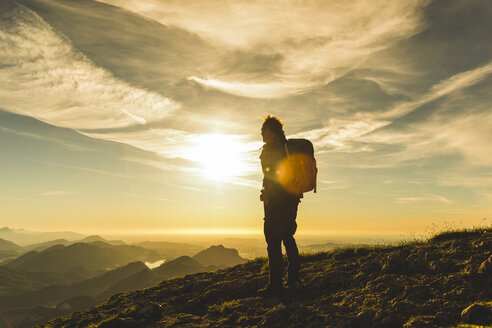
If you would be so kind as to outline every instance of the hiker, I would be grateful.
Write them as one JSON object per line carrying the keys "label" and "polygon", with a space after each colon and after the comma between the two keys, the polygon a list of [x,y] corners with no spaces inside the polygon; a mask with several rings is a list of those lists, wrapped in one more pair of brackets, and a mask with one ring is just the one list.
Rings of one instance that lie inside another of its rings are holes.
{"label": "hiker", "polygon": [[281,294],[284,289],[282,282],[282,256],[281,243],[283,242],[286,250],[288,259],[287,279],[286,286],[292,286],[300,283],[299,271],[300,267],[298,249],[294,237],[297,227],[296,220],[298,205],[302,195],[285,188],[281,181],[284,163],[287,159],[286,146],[287,141],[283,129],[283,123],[276,117],[269,115],[265,117],[261,132],[264,143],[260,157],[262,169],[264,176],[260,199],[264,205],[264,231],[267,247],[270,274],[268,286],[260,291],[260,294],[271,295]]}

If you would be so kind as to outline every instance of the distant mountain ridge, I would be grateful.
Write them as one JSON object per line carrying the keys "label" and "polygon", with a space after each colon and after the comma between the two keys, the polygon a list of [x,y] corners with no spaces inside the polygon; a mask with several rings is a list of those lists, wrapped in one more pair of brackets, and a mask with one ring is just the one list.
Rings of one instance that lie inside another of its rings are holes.
{"label": "distant mountain ridge", "polygon": [[34,251],[29,252],[6,264],[7,267],[21,270],[34,272],[45,271],[55,272],[63,274],[81,268],[87,271],[100,272],[135,261],[154,261],[160,259],[160,255],[155,251],[132,245],[112,245],[99,241],[89,243],[76,243],[66,246],[58,244],[50,247],[40,252]]}
{"label": "distant mountain ridge", "polygon": [[5,251],[11,250],[12,251],[21,251],[22,249],[23,248],[10,241],[3,239],[0,238],[0,250]]}
{"label": "distant mountain ridge", "polygon": [[23,229],[15,229],[4,227],[0,229],[0,238],[10,241],[20,246],[25,246],[31,244],[40,243],[49,241],[57,239],[76,240],[86,237],[85,235],[78,233],[69,231],[51,232],[40,232],[30,231]]}
{"label": "distant mountain ridge", "polygon": [[[19,246],[11,241],[0,238],[0,264],[3,260],[4,264],[12,261],[14,258],[31,251],[41,252],[53,246],[58,245],[68,246],[77,243],[88,243],[101,242],[112,245],[126,245],[126,243],[120,240],[108,240],[98,235],[91,235],[81,239],[69,240],[61,238],[30,244],[23,246]],[[12,233],[20,232],[31,235],[32,233],[22,229],[17,229],[13,230],[5,227],[0,230],[1,230],[12,238]]]}

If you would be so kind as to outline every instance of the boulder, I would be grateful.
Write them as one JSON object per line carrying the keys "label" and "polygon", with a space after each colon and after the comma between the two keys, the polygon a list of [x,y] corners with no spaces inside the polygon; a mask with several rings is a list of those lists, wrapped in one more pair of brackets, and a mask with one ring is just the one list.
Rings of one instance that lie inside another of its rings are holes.
{"label": "boulder", "polygon": [[482,262],[478,270],[478,273],[484,274],[485,273],[492,273],[492,254],[486,261]]}
{"label": "boulder", "polygon": [[488,325],[492,324],[492,301],[487,303],[475,303],[464,309],[461,314],[461,321],[464,323],[469,324],[484,325]]}

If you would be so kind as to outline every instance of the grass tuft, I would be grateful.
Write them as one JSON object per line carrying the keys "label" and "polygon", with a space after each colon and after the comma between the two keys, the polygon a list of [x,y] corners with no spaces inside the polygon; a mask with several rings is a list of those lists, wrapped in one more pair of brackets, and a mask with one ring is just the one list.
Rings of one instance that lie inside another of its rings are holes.
{"label": "grass tuft", "polygon": [[442,232],[430,238],[430,241],[443,241],[456,240],[468,237],[477,236],[484,233],[491,232],[492,230],[491,228],[486,228],[481,227],[477,228],[461,230],[451,230]]}

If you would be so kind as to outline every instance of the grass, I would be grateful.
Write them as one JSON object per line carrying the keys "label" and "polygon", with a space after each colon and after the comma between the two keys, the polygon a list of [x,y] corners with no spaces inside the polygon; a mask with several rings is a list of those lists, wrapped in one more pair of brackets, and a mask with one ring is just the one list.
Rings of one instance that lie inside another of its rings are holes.
{"label": "grass", "polygon": [[456,230],[452,230],[444,231],[438,234],[437,234],[430,238],[430,241],[444,241],[464,238],[465,237],[477,236],[484,233],[490,232],[492,230],[489,226],[489,228],[485,227],[476,227],[478,228]]}

